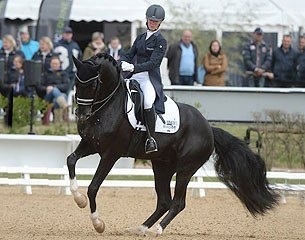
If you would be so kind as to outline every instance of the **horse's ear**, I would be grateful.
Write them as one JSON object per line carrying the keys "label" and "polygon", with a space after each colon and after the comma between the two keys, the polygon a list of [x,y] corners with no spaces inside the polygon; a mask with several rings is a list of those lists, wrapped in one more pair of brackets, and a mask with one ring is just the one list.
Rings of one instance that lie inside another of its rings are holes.
{"label": "horse's ear", "polygon": [[72,55],[73,61],[77,69],[79,69],[83,64],[83,63]]}

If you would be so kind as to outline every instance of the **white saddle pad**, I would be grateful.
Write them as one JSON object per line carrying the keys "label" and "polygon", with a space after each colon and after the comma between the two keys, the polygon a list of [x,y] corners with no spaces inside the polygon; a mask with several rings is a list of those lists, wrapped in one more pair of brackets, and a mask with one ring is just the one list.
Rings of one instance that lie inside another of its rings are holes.
{"label": "white saddle pad", "polygon": [[[179,109],[177,105],[170,97],[166,96],[167,99],[164,104],[165,104],[165,114],[161,114],[161,117],[165,120],[163,121],[158,115],[157,118],[156,123],[156,127],[155,131],[157,132],[164,133],[174,133],[178,131],[180,124],[180,120]],[[134,110],[135,108],[130,96],[129,81],[130,80],[126,79],[126,84],[128,91],[127,108],[126,110],[129,121],[131,125],[134,129],[142,131],[146,131],[146,128],[142,122],[138,122],[135,116]]]}

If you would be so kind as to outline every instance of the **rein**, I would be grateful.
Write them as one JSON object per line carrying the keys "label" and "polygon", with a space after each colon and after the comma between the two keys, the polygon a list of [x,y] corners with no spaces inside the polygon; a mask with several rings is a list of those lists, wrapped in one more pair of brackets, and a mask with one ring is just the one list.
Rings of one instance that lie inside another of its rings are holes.
{"label": "rein", "polygon": [[[90,106],[90,115],[86,118],[88,119],[95,115],[95,114],[107,104],[114,95],[118,89],[121,83],[120,79],[118,79],[118,82],[117,86],[115,88],[108,96],[101,100],[95,102],[96,96],[98,91],[96,90],[95,97],[90,99],[88,99],[76,98],[77,102],[77,104],[81,105]],[[89,82],[97,79],[100,84],[102,84],[103,83],[100,78],[100,74],[99,74],[96,76],[84,81],[79,78],[77,74],[76,75],[75,73],[76,77],[80,83],[85,84]],[[98,104],[102,104],[97,109],[92,112],[92,108]],[[99,85],[99,83],[97,86],[98,89]],[[119,74],[119,76],[118,78],[121,76]]]}

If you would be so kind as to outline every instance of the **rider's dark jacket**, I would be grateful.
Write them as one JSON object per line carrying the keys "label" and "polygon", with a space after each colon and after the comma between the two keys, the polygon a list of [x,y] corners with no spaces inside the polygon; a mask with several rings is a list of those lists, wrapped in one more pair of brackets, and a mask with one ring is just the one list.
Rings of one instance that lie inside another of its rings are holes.
{"label": "rider's dark jacket", "polygon": [[127,53],[120,58],[120,61],[125,61],[134,64],[134,70],[133,74],[141,72],[148,71],[149,77],[151,82],[155,89],[156,93],[156,99],[154,103],[155,108],[158,113],[165,113],[164,102],[164,97],[162,79],[161,81],[160,67],[161,63],[166,51],[167,46],[167,42],[161,34],[159,30],[151,36],[146,40],[146,32],[138,35],[131,48]]}

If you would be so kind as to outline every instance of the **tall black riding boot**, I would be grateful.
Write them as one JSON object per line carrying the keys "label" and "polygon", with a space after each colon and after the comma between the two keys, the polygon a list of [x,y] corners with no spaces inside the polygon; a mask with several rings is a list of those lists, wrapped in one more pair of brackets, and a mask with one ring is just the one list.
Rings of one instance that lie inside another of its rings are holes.
{"label": "tall black riding boot", "polygon": [[145,109],[144,112],[145,121],[147,132],[147,137],[148,137],[145,143],[145,150],[146,154],[153,152],[158,151],[157,146],[157,144],[154,138],[155,132],[155,125],[156,119],[154,107],[149,109]]}

